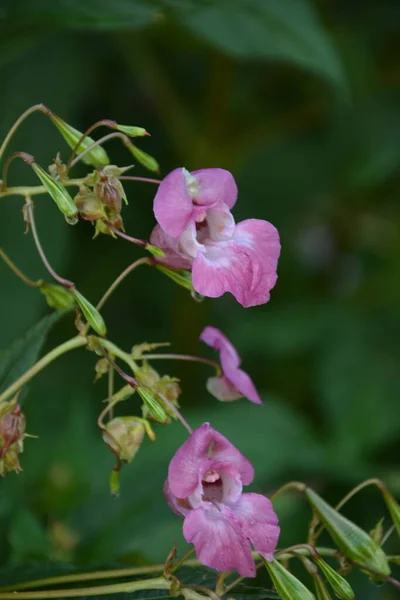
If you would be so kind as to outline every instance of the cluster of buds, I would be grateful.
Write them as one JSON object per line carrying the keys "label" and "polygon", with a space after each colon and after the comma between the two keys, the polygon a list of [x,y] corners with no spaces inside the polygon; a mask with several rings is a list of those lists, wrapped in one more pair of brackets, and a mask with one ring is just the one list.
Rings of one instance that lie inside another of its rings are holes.
{"label": "cluster of buds", "polygon": [[21,411],[21,408],[15,398],[9,402],[2,402],[0,405],[0,476],[4,477],[9,472],[13,471],[18,472],[22,471],[18,457],[23,451],[23,442],[25,435],[25,418]]}
{"label": "cluster of buds", "polygon": [[85,179],[85,183],[81,187],[74,199],[75,204],[82,218],[95,224],[96,228],[96,236],[100,233],[110,233],[109,225],[116,229],[124,228],[121,214],[123,200],[127,205],[127,198],[123,187],[118,177],[130,167],[121,168],[114,165],[108,165],[103,168],[96,170]]}

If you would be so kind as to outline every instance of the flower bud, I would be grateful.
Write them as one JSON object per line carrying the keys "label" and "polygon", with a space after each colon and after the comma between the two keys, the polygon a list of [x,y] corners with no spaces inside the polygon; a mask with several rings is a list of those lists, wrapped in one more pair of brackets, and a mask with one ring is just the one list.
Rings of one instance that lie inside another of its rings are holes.
{"label": "flower bud", "polygon": [[[79,131],[68,124],[52,112],[48,115],[53,123],[58,129],[71,149],[74,149],[81,138],[83,134]],[[95,146],[91,151],[87,153],[82,157],[82,161],[86,164],[101,168],[109,164],[110,161],[106,152],[101,146]],[[96,142],[90,136],[86,136],[77,150],[77,155]]]}
{"label": "flower bud", "polygon": [[193,293],[194,289],[192,283],[192,278],[190,272],[182,269],[171,269],[163,265],[157,264],[156,268],[178,284]]}
{"label": "flower bud", "polygon": [[[165,412],[165,418],[162,422],[169,422],[171,417],[176,419],[176,414],[163,400],[163,396],[172,404],[177,407],[179,407],[178,401],[181,391],[178,379],[165,375],[161,377],[146,361],[137,372],[136,375],[139,381],[148,388],[150,388],[154,394],[155,399]],[[144,418],[154,418],[153,410],[152,407],[145,403],[142,409]]]}
{"label": "flower bud", "polygon": [[144,402],[144,406],[151,416],[155,420],[161,423],[167,422],[167,415],[159,400],[157,399],[156,394],[152,393],[152,391],[147,388],[141,386],[137,386],[137,391],[141,397]]}
{"label": "flower bud", "polygon": [[145,428],[142,422],[132,417],[116,417],[107,423],[103,432],[103,439],[109,447],[111,451],[115,453],[121,461],[131,463],[142,442],[145,432]]}
{"label": "flower bud", "polygon": [[106,334],[107,330],[105,323],[102,317],[95,307],[76,289],[71,289],[71,293],[84,314],[84,316],[88,323],[99,335],[103,336]]}
{"label": "flower bud", "polygon": [[45,297],[48,305],[52,308],[59,310],[64,310],[72,308],[74,306],[75,302],[74,298],[70,291],[64,287],[60,285],[44,282],[40,285],[40,291]]}
{"label": "flower bud", "polygon": [[126,195],[123,187],[120,181],[115,177],[108,177],[104,171],[99,172],[100,181],[95,186],[95,192],[102,202],[111,209],[117,213],[120,213],[122,206],[122,198],[127,205]]}
{"label": "flower bud", "polygon": [[305,493],[322,523],[324,524],[333,540],[344,554],[346,556],[360,564],[382,573],[385,575],[390,575],[390,568],[385,554],[381,548],[376,544],[366,532],[343,516],[322,499],[319,495],[309,488],[306,488]]}
{"label": "flower bud", "polygon": [[150,135],[144,128],[135,126],[130,126],[122,125],[115,123],[111,128],[119,131],[131,137],[139,137],[148,136]]}
{"label": "flower bud", "polygon": [[295,576],[282,566],[279,561],[275,560],[268,562],[264,559],[264,563],[268,571],[277,592],[282,600],[315,600],[315,596],[306,588],[302,582],[298,580]]}
{"label": "flower bud", "polygon": [[137,147],[130,143],[128,147],[132,154],[140,164],[141,164],[146,168],[151,171],[159,173],[160,169],[157,161],[151,156]]}
{"label": "flower bud", "polygon": [[354,600],[355,595],[349,583],[327,563],[319,556],[316,560],[318,566],[323,572],[328,582],[332,588],[336,596],[342,600]]}
{"label": "flower bud", "polygon": [[80,190],[74,199],[76,207],[77,207],[82,218],[89,221],[95,221],[99,219],[107,219],[107,215],[103,205],[99,197],[90,190],[89,188],[82,186]]}
{"label": "flower bud", "polygon": [[79,212],[72,198],[64,186],[63,186],[57,181],[52,178],[45,170],[32,160],[33,161],[27,161],[35,172],[38,177],[47,190],[47,191],[57,205],[60,211],[67,217],[73,217]]}
{"label": "flower bud", "polygon": [[25,418],[22,413],[20,405],[13,401],[0,403],[0,476],[4,477],[9,472],[14,471],[18,473],[22,470],[19,462],[18,455],[23,452],[23,442],[25,435]]}

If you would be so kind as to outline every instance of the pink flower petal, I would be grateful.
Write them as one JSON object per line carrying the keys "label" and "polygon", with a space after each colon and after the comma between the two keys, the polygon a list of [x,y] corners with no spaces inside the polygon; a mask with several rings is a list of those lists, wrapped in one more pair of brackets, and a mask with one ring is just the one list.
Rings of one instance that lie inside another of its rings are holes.
{"label": "pink flower petal", "polygon": [[179,240],[170,236],[164,232],[160,225],[156,225],[151,234],[150,239],[150,243],[162,249],[165,253],[165,257],[157,257],[156,261],[172,268],[183,269],[191,269],[192,260],[184,253],[180,249]]}
{"label": "pink flower petal", "polygon": [[169,506],[173,512],[179,516],[185,517],[192,508],[186,499],[181,499],[176,497],[171,491],[169,486],[168,479],[164,482],[163,490],[164,494]]}
{"label": "pink flower petal", "polygon": [[179,498],[186,498],[192,494],[201,483],[201,474],[205,472],[217,462],[231,463],[239,473],[243,484],[248,485],[254,479],[254,470],[250,462],[221,434],[213,429],[209,424],[205,423],[195,430],[185,443],[180,447],[170,462],[168,476],[169,487],[172,493]]}
{"label": "pink flower petal", "polygon": [[255,403],[262,404],[262,401],[249,375],[239,368],[241,361],[240,357],[232,344],[223,333],[213,327],[207,326],[202,333],[199,339],[220,352],[220,358],[224,376],[219,378],[215,377],[208,379],[207,388],[218,400],[233,400],[243,396]]}
{"label": "pink flower petal", "polygon": [[240,222],[235,229],[233,240],[206,243],[206,253],[199,253],[194,260],[192,270],[192,279],[194,287],[200,294],[210,297],[218,297],[229,291],[245,308],[265,303],[269,300],[269,291],[275,285],[277,277],[276,271],[280,248],[278,232],[269,222],[253,219]]}
{"label": "pink flower petal", "polygon": [[169,235],[173,237],[178,237],[184,231],[192,216],[193,205],[191,197],[187,189],[186,183],[185,172],[183,168],[177,168],[167,175],[160,184],[154,200],[153,208],[156,219],[164,231]]}
{"label": "pink flower petal", "polygon": [[276,547],[280,533],[280,529],[278,525],[278,518],[269,499],[261,495],[253,493],[241,494],[241,496],[237,503],[231,506],[233,519],[240,523],[243,535],[248,538],[256,551],[263,555],[266,560],[273,561],[273,553]]}
{"label": "pink flower petal", "polygon": [[207,205],[222,201],[230,208],[233,208],[237,198],[238,192],[237,186],[233,176],[230,172],[224,169],[216,168],[207,168],[198,170],[192,172],[192,174],[197,180],[199,184],[199,193],[195,200],[196,204]]}
{"label": "pink flower petal", "polygon": [[237,570],[242,577],[254,577],[256,573],[255,565],[248,540],[242,535],[240,530],[215,507],[208,509],[198,508],[190,512],[185,518],[183,532],[186,541],[195,545],[196,553],[199,559],[203,564],[219,571]]}

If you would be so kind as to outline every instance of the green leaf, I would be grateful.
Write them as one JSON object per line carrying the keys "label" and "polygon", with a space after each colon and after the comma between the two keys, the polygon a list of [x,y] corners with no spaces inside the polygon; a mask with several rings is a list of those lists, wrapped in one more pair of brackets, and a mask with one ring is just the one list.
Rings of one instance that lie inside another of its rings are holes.
{"label": "green leaf", "polygon": [[52,326],[64,313],[60,312],[55,312],[45,317],[38,323],[30,329],[24,337],[16,340],[8,350],[3,351],[0,355],[0,391],[3,391],[24,373],[28,369],[34,364],[40,352],[48,332]]}
{"label": "green leaf", "polygon": [[343,88],[345,84],[341,63],[330,38],[320,22],[312,4],[307,0],[222,0],[216,3],[207,4],[192,11],[182,12],[182,22],[194,32],[221,50],[239,58],[256,58],[286,61],[323,76]]}

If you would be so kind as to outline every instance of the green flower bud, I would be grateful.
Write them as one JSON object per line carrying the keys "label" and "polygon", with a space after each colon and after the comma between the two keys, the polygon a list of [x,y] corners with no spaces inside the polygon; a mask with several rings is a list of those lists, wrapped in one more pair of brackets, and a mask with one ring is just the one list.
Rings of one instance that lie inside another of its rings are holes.
{"label": "green flower bud", "polygon": [[280,564],[280,562],[276,560],[270,562],[264,561],[264,563],[268,571],[277,592],[282,600],[315,600],[315,596],[299,580]]}
{"label": "green flower bud", "polygon": [[137,386],[137,391],[141,397],[144,402],[144,405],[153,419],[161,423],[166,423],[168,419],[167,420],[167,415],[164,409],[157,398],[155,394],[153,394],[151,390],[141,386]]}
{"label": "green flower bud", "polygon": [[354,600],[355,595],[349,583],[340,575],[327,563],[319,556],[316,560],[318,566],[323,572],[328,582],[332,588],[337,597],[343,600]]}
{"label": "green flower bud", "polygon": [[67,217],[73,217],[79,212],[72,198],[64,186],[55,180],[41,167],[36,163],[33,160],[30,165],[46,188],[48,193],[56,203],[60,211]]}
{"label": "green flower bud", "polygon": [[192,283],[191,272],[181,269],[171,269],[161,264],[157,264],[156,268],[178,284],[193,293],[194,289]]}
{"label": "green flower bud", "polygon": [[132,417],[117,417],[107,423],[103,432],[103,439],[112,451],[116,454],[121,461],[129,463],[131,462],[139,449],[145,433],[145,428],[142,422]]}
{"label": "green flower bud", "polygon": [[148,136],[150,135],[145,129],[141,127],[131,126],[122,125],[115,123],[115,124],[112,128],[117,130],[131,137],[139,137]]}
{"label": "green flower bud", "polygon": [[324,583],[319,575],[315,576],[314,575],[314,580],[316,595],[317,600],[332,600],[332,599]]}
{"label": "green flower bud", "polygon": [[40,287],[40,292],[44,295],[49,306],[57,310],[64,310],[72,308],[74,306],[75,302],[74,298],[70,291],[64,287],[60,285],[45,282],[44,281]]}
{"label": "green flower bud", "polygon": [[103,203],[115,212],[120,213],[122,206],[122,198],[126,204],[128,203],[124,189],[120,181],[115,177],[107,177],[104,171],[100,173],[100,180],[95,186],[95,191],[97,195]]}
{"label": "green flower bud", "polygon": [[[163,400],[163,396],[172,404],[179,408],[178,399],[181,393],[181,389],[179,385],[179,379],[165,375],[161,377],[157,371],[151,367],[148,363],[144,362],[142,366],[136,373],[137,378],[146,388],[150,388],[154,393],[155,398],[158,402],[165,412],[166,416],[165,422],[169,422],[171,418],[176,419],[177,417],[175,413]],[[154,418],[151,408],[146,404],[142,407],[143,417],[146,418]]]}
{"label": "green flower bud", "polygon": [[306,488],[305,493],[321,521],[325,526],[333,540],[344,554],[361,565],[365,566],[378,571],[386,575],[390,575],[390,568],[385,554],[381,548],[376,544],[366,532],[343,516],[322,499],[319,495],[309,488]]}
{"label": "green flower bud", "polygon": [[153,256],[159,257],[163,257],[165,256],[165,252],[162,249],[150,244],[148,244],[145,246],[145,250],[149,251]]}
{"label": "green flower bud", "polygon": [[105,323],[102,317],[95,307],[76,289],[71,289],[71,293],[84,314],[84,316],[88,323],[99,335],[103,336],[106,334],[107,330]]}
{"label": "green flower bud", "polygon": [[153,172],[159,172],[160,170],[158,162],[151,156],[137,147],[130,143],[128,148],[129,148],[132,154],[140,164],[141,164],[147,169]]}
{"label": "green flower bud", "polygon": [[15,399],[9,402],[4,402],[0,403],[0,476],[3,477],[9,472],[18,472],[22,471],[18,458],[19,454],[23,452],[23,443],[25,435],[25,418],[21,411],[21,406],[17,403]]}
{"label": "green flower bud", "polygon": [[[58,129],[71,149],[74,149],[76,145],[79,141],[83,134],[79,131],[68,124],[52,112],[48,115],[53,123]],[[89,152],[82,157],[82,162],[89,165],[99,168],[103,167],[109,164],[110,161],[106,152],[101,146],[96,146]],[[77,155],[93,144],[96,141],[87,135],[77,150]]]}
{"label": "green flower bud", "polygon": [[383,492],[383,496],[387,507],[390,513],[392,519],[398,534],[400,537],[400,506],[393,497],[389,491],[385,489]]}

